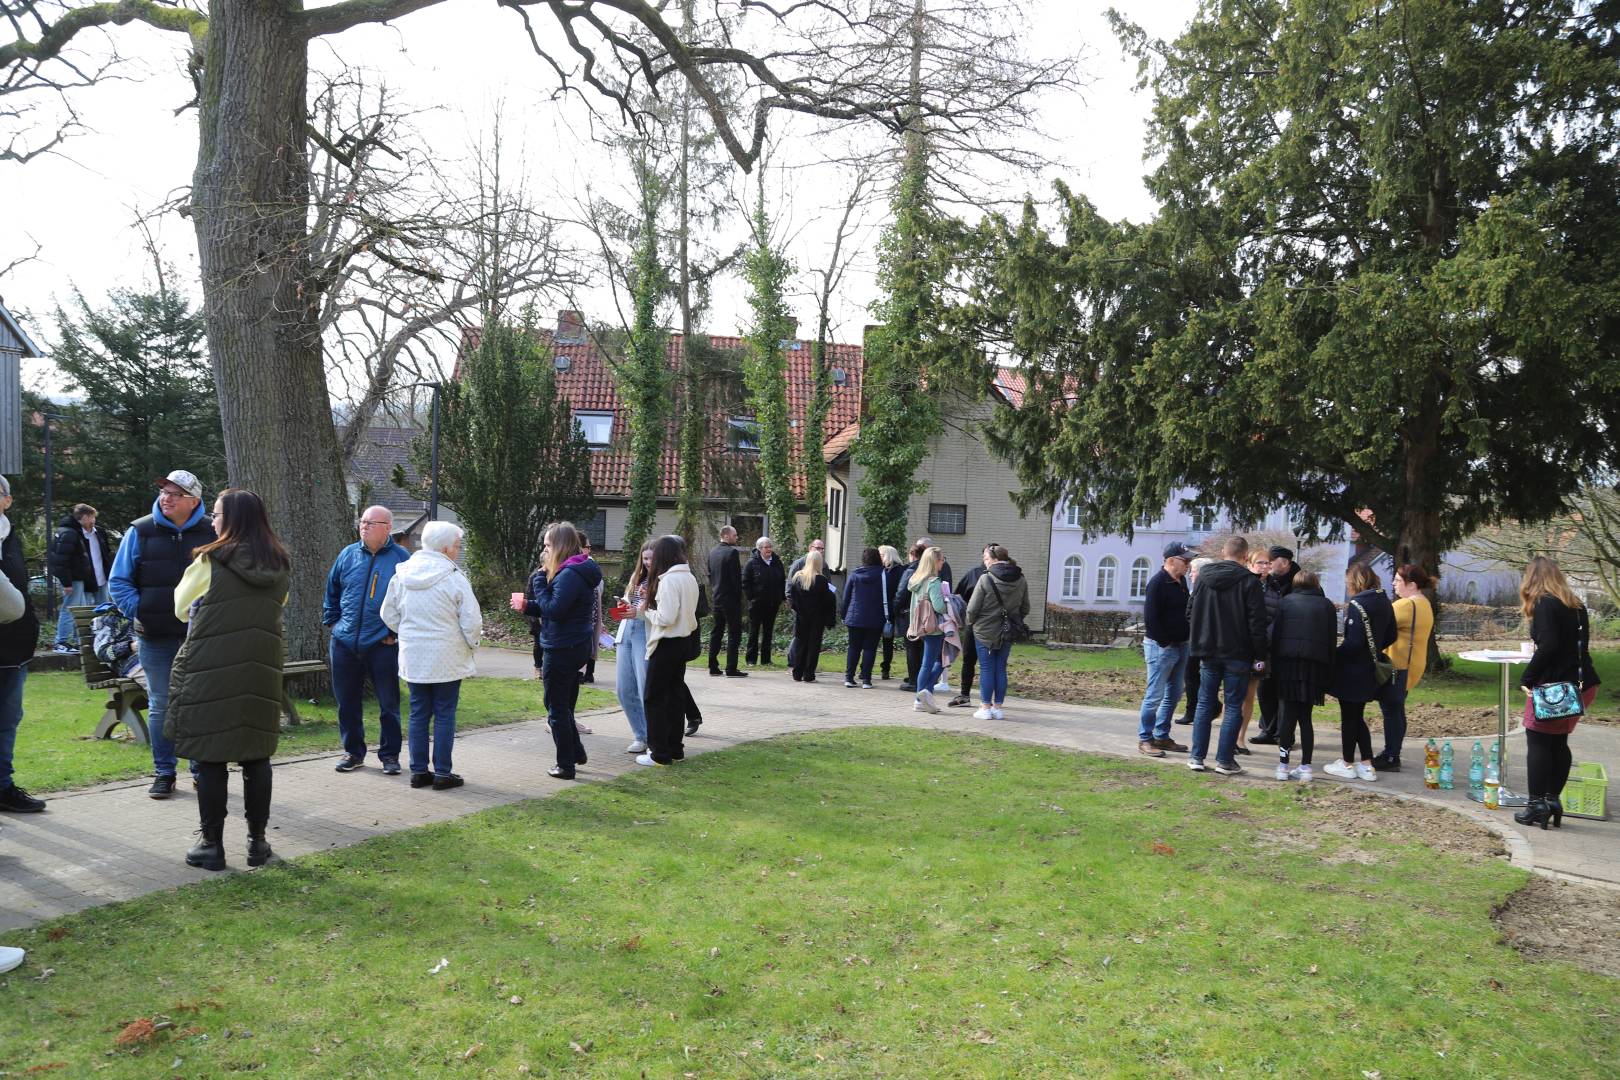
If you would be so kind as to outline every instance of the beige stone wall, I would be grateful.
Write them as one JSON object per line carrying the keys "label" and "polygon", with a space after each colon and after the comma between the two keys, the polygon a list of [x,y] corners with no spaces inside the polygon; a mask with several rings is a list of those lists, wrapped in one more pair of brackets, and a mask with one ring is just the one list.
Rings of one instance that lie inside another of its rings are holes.
{"label": "beige stone wall", "polygon": [[[920,536],[929,535],[944,549],[958,578],[978,559],[985,542],[1004,543],[1029,580],[1031,610],[1028,622],[1032,629],[1043,629],[1051,537],[1051,515],[1037,511],[1021,517],[1011,495],[1021,487],[1010,465],[992,455],[983,438],[981,425],[991,414],[992,404],[953,394],[943,404],[944,431],[932,440],[917,476],[923,490],[911,499],[905,542],[895,544],[903,550]],[[859,488],[862,469],[848,464],[838,474],[848,485],[846,520],[842,535],[842,565],[855,565],[866,540]],[[965,534],[930,533],[927,527],[931,503],[962,504],[967,506]]]}

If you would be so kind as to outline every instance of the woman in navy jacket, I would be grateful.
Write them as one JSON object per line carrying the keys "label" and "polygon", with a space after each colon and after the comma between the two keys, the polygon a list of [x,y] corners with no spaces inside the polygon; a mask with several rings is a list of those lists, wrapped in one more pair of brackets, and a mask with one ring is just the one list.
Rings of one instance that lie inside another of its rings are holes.
{"label": "woman in navy jacket", "polygon": [[862,565],[851,571],[841,598],[840,613],[848,631],[845,687],[854,689],[857,661],[859,657],[862,688],[872,689],[871,674],[884,623],[884,591],[886,580],[880,551],[875,547],[866,547],[862,554]]}
{"label": "woman in navy jacket", "polygon": [[[1331,692],[1340,702],[1342,759],[1325,767],[1324,772],[1343,779],[1376,781],[1370,731],[1364,717],[1366,703],[1376,699],[1381,688],[1375,676],[1374,652],[1380,655],[1396,641],[1397,631],[1392,603],[1381,589],[1379,576],[1365,563],[1356,563],[1346,572],[1346,592],[1351,598],[1347,601],[1343,637],[1335,654],[1335,675]],[[1354,758],[1359,748],[1361,760]]]}
{"label": "woman in navy jacket", "polygon": [[581,549],[576,528],[569,522],[560,522],[546,529],[539,571],[533,580],[533,601],[515,597],[513,606],[530,617],[539,617],[545,706],[557,753],[557,764],[547,772],[556,779],[574,779],[576,767],[588,761],[574,720],[582,670],[590,656],[597,631],[595,616],[596,589],[603,576],[599,568]]}

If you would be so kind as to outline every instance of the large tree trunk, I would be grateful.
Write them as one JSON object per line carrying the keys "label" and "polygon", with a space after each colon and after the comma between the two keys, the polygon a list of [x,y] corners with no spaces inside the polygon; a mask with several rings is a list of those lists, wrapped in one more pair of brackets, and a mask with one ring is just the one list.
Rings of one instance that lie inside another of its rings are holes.
{"label": "large tree trunk", "polygon": [[230,481],[256,492],[266,501],[273,525],[292,555],[293,573],[286,623],[288,658],[322,658],[325,634],[320,618],[326,568],[347,536],[347,501],[329,401],[318,322],[318,296],[308,289],[306,118],[307,41],[299,24],[301,0],[216,0],[211,4],[200,100],[200,140],[191,207],[198,240],[207,337],[217,384]]}

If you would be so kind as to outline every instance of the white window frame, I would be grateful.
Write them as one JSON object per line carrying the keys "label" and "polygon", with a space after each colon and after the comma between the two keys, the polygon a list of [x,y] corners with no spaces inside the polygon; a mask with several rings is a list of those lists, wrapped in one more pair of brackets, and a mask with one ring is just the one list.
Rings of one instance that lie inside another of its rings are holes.
{"label": "white window frame", "polygon": [[1084,557],[1080,555],[1071,555],[1065,559],[1063,566],[1063,575],[1061,587],[1061,599],[1077,601],[1083,599],[1086,564]]}
{"label": "white window frame", "polygon": [[835,486],[828,488],[827,499],[827,523],[830,528],[842,528],[843,523],[844,493],[842,488]]}
{"label": "white window frame", "polygon": [[[928,529],[930,534],[946,536],[961,536],[967,534],[967,525],[968,507],[966,503],[930,503],[928,509]],[[960,528],[954,527],[954,523],[948,525],[940,518],[945,514],[954,515],[960,508],[961,522]]]}
{"label": "white window frame", "polygon": [[1149,559],[1144,556],[1134,560],[1131,567],[1129,598],[1134,601],[1146,599],[1147,585],[1151,575],[1151,564]]}
{"label": "white window frame", "polygon": [[[573,413],[575,422],[586,442],[594,450],[611,446],[615,415],[611,412],[587,411]],[[593,437],[593,428],[604,437],[598,439]],[[605,433],[600,429],[600,425],[605,422]]]}
{"label": "white window frame", "polygon": [[1190,531],[1194,533],[1207,533],[1215,531],[1218,521],[1218,512],[1214,505],[1200,503],[1194,505],[1189,513]]}
{"label": "white window frame", "polygon": [[1116,599],[1118,568],[1118,560],[1111,554],[1100,559],[1097,566],[1096,589],[1096,599],[1100,601],[1111,601]]}
{"label": "white window frame", "polygon": [[752,417],[729,417],[727,423],[727,449],[732,452],[759,453],[759,423]]}
{"label": "white window frame", "polygon": [[1063,520],[1065,527],[1070,528],[1080,528],[1080,522],[1079,520],[1081,508],[1077,503],[1070,502],[1065,505],[1065,510]]}

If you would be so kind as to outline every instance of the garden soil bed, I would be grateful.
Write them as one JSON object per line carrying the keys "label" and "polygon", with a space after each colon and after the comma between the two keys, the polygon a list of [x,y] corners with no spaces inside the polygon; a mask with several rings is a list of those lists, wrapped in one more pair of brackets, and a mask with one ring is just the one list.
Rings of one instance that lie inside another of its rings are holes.
{"label": "garden soil bed", "polygon": [[1493,915],[1507,942],[1530,960],[1563,960],[1591,972],[1620,978],[1620,892],[1588,886],[1569,884],[1536,875],[1502,904]]}

